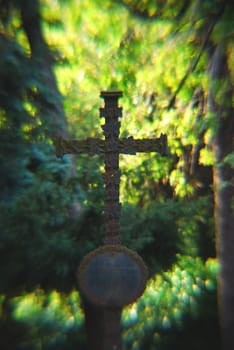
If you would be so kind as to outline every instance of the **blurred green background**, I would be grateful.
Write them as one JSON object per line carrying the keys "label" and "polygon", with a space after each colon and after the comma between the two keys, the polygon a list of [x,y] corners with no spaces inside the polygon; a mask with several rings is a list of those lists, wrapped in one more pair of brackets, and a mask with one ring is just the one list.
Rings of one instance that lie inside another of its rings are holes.
{"label": "blurred green background", "polygon": [[[84,255],[101,244],[103,236],[103,223],[102,210],[104,197],[103,178],[103,160],[97,156],[66,156],[62,159],[56,159],[52,138],[56,133],[72,138],[102,137],[99,109],[103,102],[99,97],[101,90],[123,90],[121,130],[121,137],[149,138],[167,134],[169,154],[163,157],[155,153],[120,157],[121,177],[121,201],[123,206],[121,224],[123,243],[141,255],[149,268],[149,280],[143,296],[135,303],[124,309],[122,320],[124,349],[143,350],[189,349],[193,350],[220,349],[220,343],[217,301],[217,277],[219,266],[216,256],[213,168],[215,158],[212,143],[218,124],[217,118],[209,109],[209,88],[220,92],[220,84],[225,88],[228,83],[224,78],[211,84],[209,68],[213,48],[225,37],[228,41],[225,49],[229,77],[233,80],[233,42],[231,38],[233,14],[222,2],[213,0],[195,1],[75,0],[1,0],[0,5],[0,178],[1,193],[0,202],[0,349],[34,350],[85,349],[84,316],[75,277],[77,267]],[[227,156],[227,162],[233,166],[233,154]],[[224,99],[221,88],[219,98]]]}

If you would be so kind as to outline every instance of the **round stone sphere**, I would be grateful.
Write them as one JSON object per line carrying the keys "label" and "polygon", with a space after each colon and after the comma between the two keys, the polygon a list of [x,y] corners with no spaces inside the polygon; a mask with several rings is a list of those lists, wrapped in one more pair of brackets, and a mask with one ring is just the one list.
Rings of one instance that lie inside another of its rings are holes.
{"label": "round stone sphere", "polygon": [[141,257],[135,252],[121,245],[104,245],[85,256],[80,265],[77,274],[79,287],[82,295],[92,303],[96,305],[108,307],[122,307],[135,301],[143,292],[145,288],[147,280],[147,269]]}

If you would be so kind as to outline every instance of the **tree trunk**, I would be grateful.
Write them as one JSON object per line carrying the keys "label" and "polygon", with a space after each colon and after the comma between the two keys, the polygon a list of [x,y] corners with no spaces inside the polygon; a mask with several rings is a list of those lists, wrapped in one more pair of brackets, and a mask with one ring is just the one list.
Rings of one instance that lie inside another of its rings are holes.
{"label": "tree trunk", "polygon": [[62,97],[58,89],[53,69],[53,64],[52,55],[43,36],[41,25],[40,9],[38,0],[30,1],[32,0],[22,0],[19,2],[23,27],[29,43],[31,51],[31,57],[36,67],[36,71],[41,71],[40,78],[45,91],[43,94],[46,99],[42,106],[42,114],[47,117],[45,124],[46,124],[46,132],[47,136],[52,137],[57,134],[66,138],[68,135],[68,131],[66,117],[63,107],[62,101]]}
{"label": "tree trunk", "polygon": [[[19,0],[19,6],[22,20],[22,24],[30,46],[31,52],[31,58],[35,65],[35,71],[40,72],[40,80],[43,87],[43,92],[40,94],[43,99],[43,103],[40,103],[41,113],[44,118],[42,122],[45,126],[45,135],[49,138],[53,139],[57,135],[65,138],[69,138],[69,134],[68,130],[67,121],[62,102],[62,97],[59,91],[53,69],[53,59],[48,46],[44,38],[41,26],[41,21],[39,1],[37,0]],[[68,209],[70,218],[75,220],[81,209],[81,204],[77,198],[74,198],[71,202]],[[75,176],[77,172],[73,156],[70,155],[71,165],[67,173],[68,179]]]}
{"label": "tree trunk", "polygon": [[217,235],[217,252],[221,267],[219,279],[219,294],[221,331],[223,350],[229,350],[234,349],[234,217],[232,212],[231,203],[234,193],[234,189],[231,182],[233,179],[233,169],[227,161],[227,157],[233,150],[233,132],[234,130],[232,100],[232,88],[227,65],[227,52],[225,42],[221,41],[214,49],[214,52],[210,60],[209,74],[210,84],[208,98],[208,107],[213,116],[216,130],[213,139],[213,147],[215,156],[214,177],[215,216]]}

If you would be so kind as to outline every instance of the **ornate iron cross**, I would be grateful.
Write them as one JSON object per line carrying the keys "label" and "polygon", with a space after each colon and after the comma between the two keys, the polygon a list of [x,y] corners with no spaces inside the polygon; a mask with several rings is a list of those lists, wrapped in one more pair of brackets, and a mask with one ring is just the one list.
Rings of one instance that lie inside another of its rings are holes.
{"label": "ornate iron cross", "polygon": [[104,207],[105,231],[104,246],[98,248],[86,255],[80,264],[77,275],[81,294],[84,300],[89,349],[104,350],[121,350],[121,313],[122,307],[135,301],[144,291],[147,279],[147,270],[145,264],[138,254],[121,245],[120,226],[120,219],[121,205],[119,201],[119,187],[120,181],[119,154],[135,154],[139,152],[157,152],[162,154],[166,153],[166,137],[162,135],[158,138],[149,139],[119,138],[120,123],[119,119],[122,115],[122,108],[118,107],[118,99],[123,95],[119,90],[109,92],[100,92],[105,103],[104,108],[100,108],[100,116],[105,118],[105,123],[102,127],[105,139],[89,138],[85,140],[67,140],[57,137],[54,141],[56,148],[56,154],[59,158],[65,154],[75,154],[88,153],[89,155],[104,154],[105,168],[104,178],[105,188],[105,203]]}
{"label": "ornate iron cross", "polygon": [[96,138],[88,138],[85,140],[67,140],[57,137],[54,142],[56,147],[56,156],[61,157],[65,154],[80,154],[85,153],[90,155],[99,154],[103,154],[105,163],[105,172],[103,176],[105,185],[105,204],[104,208],[105,228],[105,233],[104,244],[121,244],[120,227],[120,220],[121,204],[119,201],[119,188],[121,172],[119,168],[119,154],[127,154],[134,155],[138,152],[157,152],[164,155],[166,151],[166,136],[161,134],[160,138],[144,139],[134,139],[133,137],[125,138],[119,138],[119,132],[120,126],[119,117],[122,117],[122,108],[118,107],[118,100],[122,95],[122,91],[103,91],[100,96],[104,98],[105,104],[104,108],[100,108],[100,117],[105,117],[105,123],[102,127],[105,138],[104,140]]}

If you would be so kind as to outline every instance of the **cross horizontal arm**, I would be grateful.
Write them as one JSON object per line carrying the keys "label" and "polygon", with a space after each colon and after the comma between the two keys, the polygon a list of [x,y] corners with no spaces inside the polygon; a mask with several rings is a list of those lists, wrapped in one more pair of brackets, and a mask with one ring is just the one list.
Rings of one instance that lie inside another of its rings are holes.
{"label": "cross horizontal arm", "polygon": [[[101,154],[105,153],[109,151],[109,146],[105,140],[101,140],[97,138],[88,138],[84,140],[67,140],[58,136],[54,139],[54,143],[56,150],[56,156],[61,157],[65,154],[81,154],[85,153],[91,155],[97,154]],[[161,135],[160,138],[144,139],[135,139],[132,137],[119,139],[117,142],[117,152],[124,154],[134,154],[140,152],[157,152],[163,155],[167,154],[167,141],[165,135]]]}
{"label": "cross horizontal arm", "polygon": [[84,140],[70,140],[64,139],[60,136],[56,136],[53,141],[54,145],[56,149],[56,155],[57,157],[61,157],[66,154],[80,154],[85,153],[90,155],[99,154],[104,152],[104,140],[101,140],[97,138],[88,138]]}
{"label": "cross horizontal arm", "polygon": [[140,152],[156,152],[162,154],[160,155],[165,155],[167,152],[167,147],[166,136],[161,134],[160,138],[144,139],[135,139],[132,137],[119,139],[118,147],[119,153],[126,154],[134,154]]}

